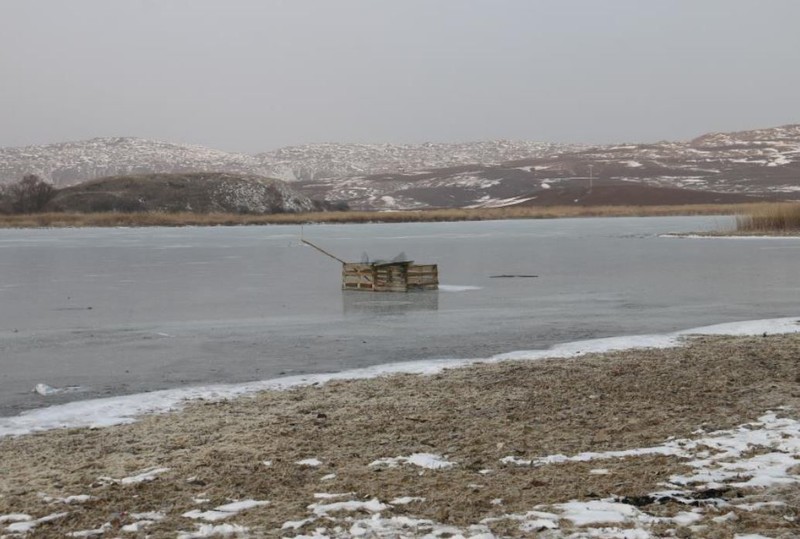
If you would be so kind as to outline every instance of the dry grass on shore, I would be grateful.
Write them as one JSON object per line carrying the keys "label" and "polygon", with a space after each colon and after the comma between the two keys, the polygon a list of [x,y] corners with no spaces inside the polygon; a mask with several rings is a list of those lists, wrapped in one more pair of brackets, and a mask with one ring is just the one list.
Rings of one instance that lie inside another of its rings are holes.
{"label": "dry grass on shore", "polygon": [[698,204],[692,205],[658,206],[586,206],[520,207],[481,209],[443,209],[387,212],[369,211],[323,212],[294,214],[290,213],[270,215],[174,213],[48,213],[17,215],[0,215],[0,228],[83,227],[216,226],[322,223],[378,223],[473,221],[515,219],[534,219],[592,217],[624,217],[702,215],[724,215],[747,214],[754,204]]}
{"label": "dry grass on shore", "polygon": [[763,204],[755,205],[736,217],[736,231],[740,233],[753,234],[797,234],[800,230],[800,203],[783,203],[779,204]]}
{"label": "dry grass on shore", "polygon": [[[518,517],[541,504],[628,496],[632,507],[666,519],[695,510],[691,525],[704,526],[702,534],[679,524],[653,524],[655,536],[731,539],[737,534],[760,533],[773,538],[797,537],[800,491],[797,483],[772,489],[725,486],[711,494],[729,505],[688,504],[645,499],[648,493],[659,491],[673,474],[687,473],[686,459],[653,454],[591,462],[555,462],[541,466],[502,464],[500,459],[510,455],[520,458],[647,447],[663,443],[668,437],[691,438],[700,430],[728,429],[752,421],[771,408],[794,418],[800,399],[799,335],[736,338],[702,337],[683,348],[629,351],[570,360],[501,363],[450,370],[431,377],[400,375],[370,380],[339,381],[219,403],[195,402],[182,412],[145,417],[138,423],[97,430],[75,429],[0,440],[0,514],[24,513],[38,517],[64,511],[66,515],[40,525],[27,537],[53,537],[110,523],[101,536],[120,536],[119,527],[134,521],[132,514],[157,511],[163,516],[146,529],[155,537],[172,537],[199,524],[185,514],[244,499],[269,500],[268,504],[226,518],[225,524],[246,526],[253,537],[290,537],[340,525],[343,538],[359,518],[367,526],[374,520],[369,509],[319,511],[319,505],[349,500],[387,502],[407,495],[411,502],[393,502],[380,510],[384,518],[419,527],[405,536],[417,536],[431,521],[462,530],[483,520],[496,536],[530,536]],[[447,469],[423,470],[414,466],[370,467],[373,460],[420,452],[438,453],[457,464]],[[98,478],[121,478],[151,467],[166,469],[153,481],[128,484]],[[567,520],[559,522],[565,535],[543,533],[541,537],[565,537],[575,529]],[[296,462],[313,457],[322,461],[320,466],[301,466]],[[63,502],[72,495],[91,495],[83,502]],[[745,502],[774,502],[746,508]],[[314,493],[336,493],[328,500]]]}

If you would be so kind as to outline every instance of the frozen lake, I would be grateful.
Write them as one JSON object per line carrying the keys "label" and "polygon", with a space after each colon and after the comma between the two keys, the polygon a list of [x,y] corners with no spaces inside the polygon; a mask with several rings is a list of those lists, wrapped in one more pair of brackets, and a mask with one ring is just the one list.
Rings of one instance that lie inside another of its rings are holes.
{"label": "frozen lake", "polygon": [[[64,401],[216,382],[242,382],[292,374],[334,371],[398,361],[435,358],[472,358],[596,337],[666,332],[722,322],[798,315],[800,239],[685,239],[657,237],[663,233],[708,230],[731,226],[732,219],[717,217],[495,221],[491,222],[305,226],[305,237],[345,259],[359,261],[364,250],[374,257],[390,258],[402,251],[418,262],[439,263],[442,291],[393,295],[340,291],[340,264],[299,243],[299,226],[187,228],[0,230],[0,417]],[[80,390],[44,397],[31,391],[38,382],[57,387],[80,386]],[[499,275],[538,275],[534,278],[503,278]]]}

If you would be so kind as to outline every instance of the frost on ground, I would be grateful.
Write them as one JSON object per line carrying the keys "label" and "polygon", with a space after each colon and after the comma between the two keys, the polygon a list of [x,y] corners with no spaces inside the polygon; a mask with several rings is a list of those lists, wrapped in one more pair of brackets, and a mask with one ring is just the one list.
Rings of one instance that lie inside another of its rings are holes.
{"label": "frost on ground", "polygon": [[402,456],[398,457],[387,457],[375,460],[369,464],[369,466],[378,467],[396,467],[402,464],[408,464],[423,468],[434,469],[448,468],[456,465],[439,455],[427,453],[416,453],[406,457]]}
{"label": "frost on ground", "polygon": [[250,509],[261,506],[268,505],[269,501],[243,500],[245,501],[234,502],[216,507],[213,509],[205,511],[197,510],[188,511],[181,516],[193,519],[198,519],[212,522],[229,518],[244,510]]}
{"label": "frost on ground", "polygon": [[[530,360],[536,353],[513,355],[526,361],[500,360],[418,376],[407,374],[360,380],[337,380],[239,399],[196,401],[180,412],[142,417],[139,422],[100,429],[68,429],[0,439],[0,537],[126,536],[181,537],[414,537],[425,536],[582,538],[733,537],[797,538],[800,513],[800,334],[772,335],[790,322],[760,326],[757,336],[729,337],[732,325],[704,329],[722,336],[692,338],[685,346],[675,347],[676,337],[636,341],[654,343],[654,348],[585,354],[619,345],[604,340],[554,349],[559,358]],[[315,466],[298,464],[313,457]]]}
{"label": "frost on ground", "polygon": [[156,479],[159,474],[169,471],[169,468],[164,468],[154,467],[142,471],[138,474],[120,479],[115,479],[110,477],[104,476],[99,477],[97,481],[101,483],[105,483],[110,484],[117,483],[125,485],[152,481]]}

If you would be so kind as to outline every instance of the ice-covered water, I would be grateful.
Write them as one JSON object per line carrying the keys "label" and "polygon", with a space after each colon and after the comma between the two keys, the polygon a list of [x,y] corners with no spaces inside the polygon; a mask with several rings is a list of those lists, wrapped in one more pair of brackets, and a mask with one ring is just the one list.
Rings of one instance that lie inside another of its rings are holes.
{"label": "ice-covered water", "polygon": [[[439,263],[442,288],[438,293],[387,295],[340,291],[340,265],[298,242],[300,227],[0,230],[0,417],[29,408],[74,400],[191,385],[266,379],[280,375],[336,371],[391,362],[436,358],[472,358],[590,338],[664,332],[728,321],[797,315],[800,286],[796,277],[800,241],[791,239],[742,241],[661,238],[662,233],[703,230],[731,226],[728,218],[621,218],[572,220],[421,224],[305,226],[305,237],[348,260],[360,260],[364,250],[372,257],[388,258],[404,250],[415,261]],[[37,393],[32,390],[39,384],[77,390]],[[538,275],[534,278],[497,277],[504,275]]]}

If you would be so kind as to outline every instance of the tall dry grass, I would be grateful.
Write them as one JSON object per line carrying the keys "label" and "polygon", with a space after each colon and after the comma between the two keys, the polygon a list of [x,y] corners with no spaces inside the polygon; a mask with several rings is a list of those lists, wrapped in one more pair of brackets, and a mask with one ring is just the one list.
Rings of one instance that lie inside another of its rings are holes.
{"label": "tall dry grass", "polygon": [[762,204],[756,205],[736,217],[737,232],[748,233],[775,233],[779,234],[800,232],[800,203],[778,203],[774,204]]}
{"label": "tall dry grass", "polygon": [[535,219],[593,217],[672,216],[683,215],[723,215],[750,214],[753,204],[718,205],[706,204],[672,206],[607,206],[585,207],[559,206],[547,207],[522,207],[479,209],[446,209],[386,212],[368,211],[324,212],[297,214],[249,215],[212,213],[162,213],[150,212],[128,213],[46,213],[22,215],[0,215],[0,228],[70,227],[226,226],[247,225],[323,223],[364,223],[437,222],[516,219]]}

